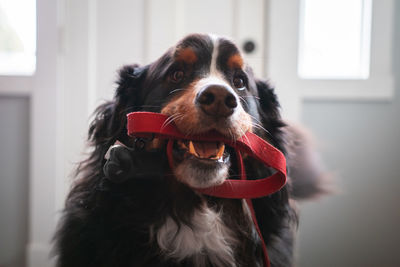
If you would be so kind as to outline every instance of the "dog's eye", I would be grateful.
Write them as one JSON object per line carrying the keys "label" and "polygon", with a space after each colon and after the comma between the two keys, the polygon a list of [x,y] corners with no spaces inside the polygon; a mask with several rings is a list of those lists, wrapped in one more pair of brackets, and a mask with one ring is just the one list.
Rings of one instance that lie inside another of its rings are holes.
{"label": "dog's eye", "polygon": [[181,82],[183,80],[184,76],[184,72],[179,70],[180,71],[175,71],[171,74],[171,78],[172,82],[177,83]]}
{"label": "dog's eye", "polygon": [[244,90],[245,88],[245,83],[243,78],[239,77],[234,77],[233,81],[233,85],[239,90]]}

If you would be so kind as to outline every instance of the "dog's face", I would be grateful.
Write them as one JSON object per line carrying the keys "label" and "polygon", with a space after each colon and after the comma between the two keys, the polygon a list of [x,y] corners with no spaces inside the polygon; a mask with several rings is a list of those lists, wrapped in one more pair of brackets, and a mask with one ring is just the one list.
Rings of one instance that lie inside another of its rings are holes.
{"label": "dog's face", "polygon": [[[260,129],[269,128],[268,121],[279,117],[277,110],[278,106],[275,96],[266,83],[256,81],[250,68],[246,65],[242,56],[235,44],[226,39],[209,35],[190,35],[182,40],[154,63],[142,68],[134,68],[130,70],[132,76],[140,82],[131,88],[124,88],[124,82],[120,80],[120,87],[117,92],[117,98],[127,106],[135,107],[130,110],[144,110],[163,113],[170,116],[169,123],[173,122],[182,133],[188,135],[201,134],[214,130],[233,140],[238,139],[248,131],[258,132]],[[231,161],[232,150],[219,142],[200,142],[181,140],[174,143],[174,175],[182,182],[192,187],[202,188],[220,184],[228,177]],[[158,147],[166,145],[159,140],[153,140],[152,147]]]}

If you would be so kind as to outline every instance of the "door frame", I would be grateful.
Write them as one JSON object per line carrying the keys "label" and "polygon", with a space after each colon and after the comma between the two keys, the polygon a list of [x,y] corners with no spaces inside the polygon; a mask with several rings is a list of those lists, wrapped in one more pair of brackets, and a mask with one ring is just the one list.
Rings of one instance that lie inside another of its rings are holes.
{"label": "door frame", "polygon": [[58,28],[58,1],[48,0],[37,0],[37,54],[36,71],[33,77],[32,90],[28,92],[31,101],[30,128],[30,168],[29,209],[29,234],[27,248],[27,266],[54,266],[49,258],[50,246],[55,227],[56,179],[58,171],[60,157],[59,150],[60,143],[59,136],[59,128],[61,123],[58,112],[60,99],[58,84],[59,73],[58,50],[59,43]]}

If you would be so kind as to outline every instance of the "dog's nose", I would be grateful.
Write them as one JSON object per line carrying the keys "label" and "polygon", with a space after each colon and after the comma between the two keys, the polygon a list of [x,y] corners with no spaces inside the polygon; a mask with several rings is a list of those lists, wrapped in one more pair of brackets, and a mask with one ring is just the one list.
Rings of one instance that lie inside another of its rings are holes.
{"label": "dog's nose", "polygon": [[228,88],[222,85],[209,85],[202,89],[197,95],[195,100],[197,105],[208,115],[220,117],[227,117],[233,114],[234,110],[237,106],[237,100],[235,96],[230,92]]}

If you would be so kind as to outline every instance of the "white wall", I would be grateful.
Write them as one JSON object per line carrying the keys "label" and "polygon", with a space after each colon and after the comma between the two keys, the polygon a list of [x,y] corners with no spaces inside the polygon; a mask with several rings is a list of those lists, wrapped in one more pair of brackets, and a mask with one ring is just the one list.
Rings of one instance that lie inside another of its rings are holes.
{"label": "white wall", "polygon": [[400,45],[400,2],[396,1],[395,15],[394,50],[394,68],[396,83],[395,97],[391,101],[379,102],[370,101],[366,102],[342,101],[308,101],[304,103],[302,119],[306,125],[312,129],[322,145],[322,155],[330,169],[336,172],[342,193],[335,195],[314,203],[306,203],[302,205],[300,221],[299,257],[299,267],[319,267],[330,266],[353,267],[383,266],[388,267],[400,266],[400,256],[399,252],[400,236],[399,226],[400,222],[400,96],[400,53],[398,49]]}

